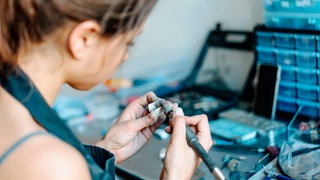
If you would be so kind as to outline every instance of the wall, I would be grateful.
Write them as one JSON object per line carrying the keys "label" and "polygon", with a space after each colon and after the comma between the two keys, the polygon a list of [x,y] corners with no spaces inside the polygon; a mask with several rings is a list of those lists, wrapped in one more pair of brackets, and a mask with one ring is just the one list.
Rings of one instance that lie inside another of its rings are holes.
{"label": "wall", "polygon": [[252,30],[255,24],[263,22],[263,7],[262,0],[171,0],[159,0],[154,10],[147,21],[144,31],[136,41],[134,46],[130,51],[130,56],[128,61],[124,63],[117,72],[115,76],[130,77],[148,76],[168,74],[175,72],[179,72],[182,77],[189,74],[203,42],[209,30],[214,28],[217,22],[222,22],[222,29],[229,29]]}
{"label": "wall", "polygon": [[[139,77],[166,76],[174,74],[177,79],[183,78],[189,74],[194,63],[198,55],[203,42],[209,31],[214,28],[217,22],[222,22],[222,29],[229,29],[252,30],[255,24],[263,22],[263,11],[262,0],[159,0],[156,6],[145,25],[144,31],[136,41],[134,46],[130,49],[129,58],[116,72],[115,76],[128,77]],[[76,93],[68,86],[64,86],[62,92],[65,93]],[[85,95],[88,93],[79,91],[78,94]]]}

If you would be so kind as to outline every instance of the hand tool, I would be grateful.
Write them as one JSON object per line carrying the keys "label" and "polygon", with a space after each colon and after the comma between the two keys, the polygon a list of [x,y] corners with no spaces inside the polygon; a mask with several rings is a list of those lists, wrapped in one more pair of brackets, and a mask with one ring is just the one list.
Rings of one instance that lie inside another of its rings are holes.
{"label": "hand tool", "polygon": [[[211,173],[215,176],[216,179],[220,180],[224,180],[226,179],[221,171],[216,165],[206,151],[202,146],[198,140],[198,139],[195,134],[192,130],[187,124],[186,126],[186,137],[188,145],[193,148],[196,153],[198,154],[209,169]],[[156,110],[155,107],[159,106],[163,108],[163,111],[167,117],[169,121],[171,120],[174,114],[172,104],[171,102],[161,99],[148,106],[149,107],[149,111]]]}

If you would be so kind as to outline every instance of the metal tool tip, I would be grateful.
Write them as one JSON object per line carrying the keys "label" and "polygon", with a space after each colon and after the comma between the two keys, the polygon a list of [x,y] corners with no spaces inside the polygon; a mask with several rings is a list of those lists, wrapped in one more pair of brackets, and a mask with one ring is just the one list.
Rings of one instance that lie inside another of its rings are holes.
{"label": "metal tool tip", "polygon": [[211,173],[214,175],[217,180],[226,180],[225,176],[223,174],[219,168],[215,167],[212,171]]}

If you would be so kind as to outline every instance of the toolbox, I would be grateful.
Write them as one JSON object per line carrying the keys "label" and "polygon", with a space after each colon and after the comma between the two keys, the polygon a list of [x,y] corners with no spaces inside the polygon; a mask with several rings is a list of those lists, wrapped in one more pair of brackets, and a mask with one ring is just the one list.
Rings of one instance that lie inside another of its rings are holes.
{"label": "toolbox", "polygon": [[253,32],[236,30],[222,30],[219,23],[214,30],[210,31],[204,43],[193,68],[187,77],[179,83],[178,87],[164,90],[164,86],[155,91],[161,97],[177,104],[184,110],[185,115],[191,115],[204,114],[208,115],[209,119],[215,119],[219,112],[223,111],[238,104],[239,100],[251,101],[253,92],[252,83],[255,67],[253,45]]}
{"label": "toolbox", "polygon": [[[319,91],[320,83],[320,70],[319,66],[320,58],[320,49],[319,51],[320,43],[319,39],[320,35],[320,31],[318,30],[283,28],[271,28],[264,25],[257,25],[254,29],[256,48],[255,46],[256,62],[271,62],[265,58],[261,58],[261,54],[265,54],[264,48],[274,49],[275,59],[274,64],[281,66],[281,74],[279,94],[277,101],[277,109],[276,118],[289,122],[295,114],[299,115],[299,119],[311,120],[320,118],[320,108],[319,104],[320,100],[320,95]],[[280,42],[287,45],[280,46]],[[296,111],[301,107],[301,111]]]}

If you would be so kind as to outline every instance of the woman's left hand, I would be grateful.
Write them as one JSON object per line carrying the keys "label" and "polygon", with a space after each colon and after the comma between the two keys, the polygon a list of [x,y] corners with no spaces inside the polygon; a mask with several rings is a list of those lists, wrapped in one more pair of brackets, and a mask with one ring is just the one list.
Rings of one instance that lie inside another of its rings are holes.
{"label": "woman's left hand", "polygon": [[116,163],[122,162],[124,160],[130,157],[140,150],[148,141],[152,136],[155,130],[162,124],[165,119],[165,117],[157,115],[155,111],[149,112],[145,107],[149,104],[159,99],[153,92],[149,92],[131,103],[128,106],[123,112],[114,125],[109,129],[107,133],[96,145],[106,149],[114,154],[116,159]]}

